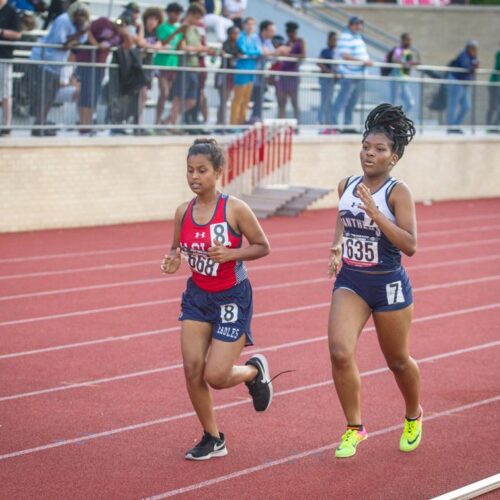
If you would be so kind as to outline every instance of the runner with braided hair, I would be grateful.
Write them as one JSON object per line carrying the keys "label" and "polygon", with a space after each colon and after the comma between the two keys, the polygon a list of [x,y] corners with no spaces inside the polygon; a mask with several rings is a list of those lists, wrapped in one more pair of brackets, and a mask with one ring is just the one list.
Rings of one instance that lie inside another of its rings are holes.
{"label": "runner with braided hair", "polygon": [[405,404],[405,416],[404,429],[400,439],[400,451],[410,452],[418,447],[422,434],[422,409],[420,405],[420,376],[418,366],[407,350],[413,310],[412,287],[406,271],[401,265],[401,252],[411,257],[417,249],[417,233],[414,201],[408,186],[390,175],[416,132],[413,123],[404,113],[401,106],[382,104],[372,110],[366,119],[360,156],[363,175],[343,179],[338,185],[339,201],[338,215],[329,263],[329,277],[336,276],[329,315],[329,347],[335,388],[347,421],[347,428],[334,454],[339,458],[354,456],[358,444],[368,436],[362,422],[360,407],[360,376],[355,357],[358,339],[368,319],[372,316],[381,350],[403,396]]}

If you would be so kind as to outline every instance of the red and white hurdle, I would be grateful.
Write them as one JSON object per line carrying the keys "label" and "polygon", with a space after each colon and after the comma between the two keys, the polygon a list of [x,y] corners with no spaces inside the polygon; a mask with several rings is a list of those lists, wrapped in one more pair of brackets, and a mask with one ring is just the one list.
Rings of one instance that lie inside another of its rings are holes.
{"label": "red and white hurdle", "polygon": [[270,119],[256,125],[239,136],[227,146],[227,166],[221,182],[223,190],[236,196],[250,195],[256,187],[274,185],[285,185],[289,183],[294,131],[297,123],[292,119]]}

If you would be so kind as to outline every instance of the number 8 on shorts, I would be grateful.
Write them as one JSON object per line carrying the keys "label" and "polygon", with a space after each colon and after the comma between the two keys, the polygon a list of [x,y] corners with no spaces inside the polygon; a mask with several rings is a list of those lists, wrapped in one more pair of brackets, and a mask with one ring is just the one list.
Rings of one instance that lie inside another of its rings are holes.
{"label": "number 8 on shorts", "polygon": [[235,323],[238,319],[238,308],[237,304],[231,303],[233,304],[229,304],[221,305],[221,323]]}

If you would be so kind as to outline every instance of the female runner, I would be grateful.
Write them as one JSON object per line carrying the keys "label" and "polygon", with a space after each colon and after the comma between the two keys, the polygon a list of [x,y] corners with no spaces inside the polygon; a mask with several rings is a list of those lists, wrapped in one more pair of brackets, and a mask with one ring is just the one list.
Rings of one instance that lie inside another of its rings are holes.
{"label": "female runner", "polygon": [[[189,149],[187,157],[187,181],[196,198],[179,206],[175,215],[174,235],[170,253],[164,257],[161,267],[162,271],[169,274],[174,273],[179,269],[182,255],[186,258],[193,274],[182,297],[180,318],[181,324],[181,346],[186,383],[189,396],[203,429],[202,440],[186,453],[185,459],[202,460],[228,455],[224,435],[219,431],[215,418],[212,398],[209,388],[224,389],[246,382],[256,411],[265,411],[271,403],[273,392],[267,359],[261,354],[254,355],[242,366],[234,365],[244,346],[253,344],[250,326],[252,314],[252,291],[243,261],[258,259],[267,255],[271,251],[268,241],[252,210],[242,201],[219,192],[216,185],[225,163],[224,151],[214,139],[197,139]],[[243,235],[250,245],[242,247]]]}
{"label": "female runner", "polygon": [[[418,366],[408,353],[408,342],[413,310],[412,288],[405,270],[401,265],[401,252],[411,257],[416,252],[417,234],[414,202],[408,187],[389,175],[415,134],[413,122],[406,117],[400,106],[381,104],[371,111],[366,120],[360,156],[363,175],[342,180],[338,187],[340,201],[334,239],[329,262],[329,276],[337,275],[333,291],[329,320],[329,347],[335,388],[347,421],[347,428],[334,454],[339,458],[354,456],[358,444],[368,436],[362,422],[360,408],[360,376],[355,358],[358,339],[368,319],[372,314],[382,352],[404,398],[406,414],[403,433],[400,439],[400,451],[411,452],[419,445],[422,435],[422,411],[419,400],[420,378]],[[341,260],[343,266],[337,274]]]}

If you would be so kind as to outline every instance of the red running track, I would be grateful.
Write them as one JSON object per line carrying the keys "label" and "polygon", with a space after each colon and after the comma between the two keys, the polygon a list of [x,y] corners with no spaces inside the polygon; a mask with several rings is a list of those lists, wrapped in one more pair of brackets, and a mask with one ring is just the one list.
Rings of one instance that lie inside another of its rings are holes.
{"label": "red running track", "polygon": [[491,438],[500,410],[500,254],[499,199],[434,204],[418,207],[419,251],[405,262],[415,288],[415,316],[411,340],[412,353],[420,362],[426,418],[423,442],[416,452],[402,455],[398,449],[404,406],[392,377],[386,368],[370,323],[361,339],[358,358],[363,380],[362,396],[364,419],[370,436],[353,459],[335,460],[332,452],[345,424],[332,384],[325,335],[331,284],[325,277],[327,255],[335,217],[335,211],[308,212],[296,218],[276,218],[263,223],[273,246],[272,256],[249,265],[255,296],[255,346],[244,353],[266,351],[273,373],[292,368],[296,371],[275,381],[276,397],[268,413],[254,414],[244,386],[214,394],[220,427],[227,435],[229,456],[202,464],[185,461],[182,453],[199,438],[200,430],[184,388],[176,318],[187,273],[185,268],[175,277],[160,276],[159,263],[171,235],[172,223],[154,223],[74,230],[33,232],[0,236],[0,489],[2,498],[162,498],[173,496],[216,498],[429,498],[499,472],[500,443]]}

